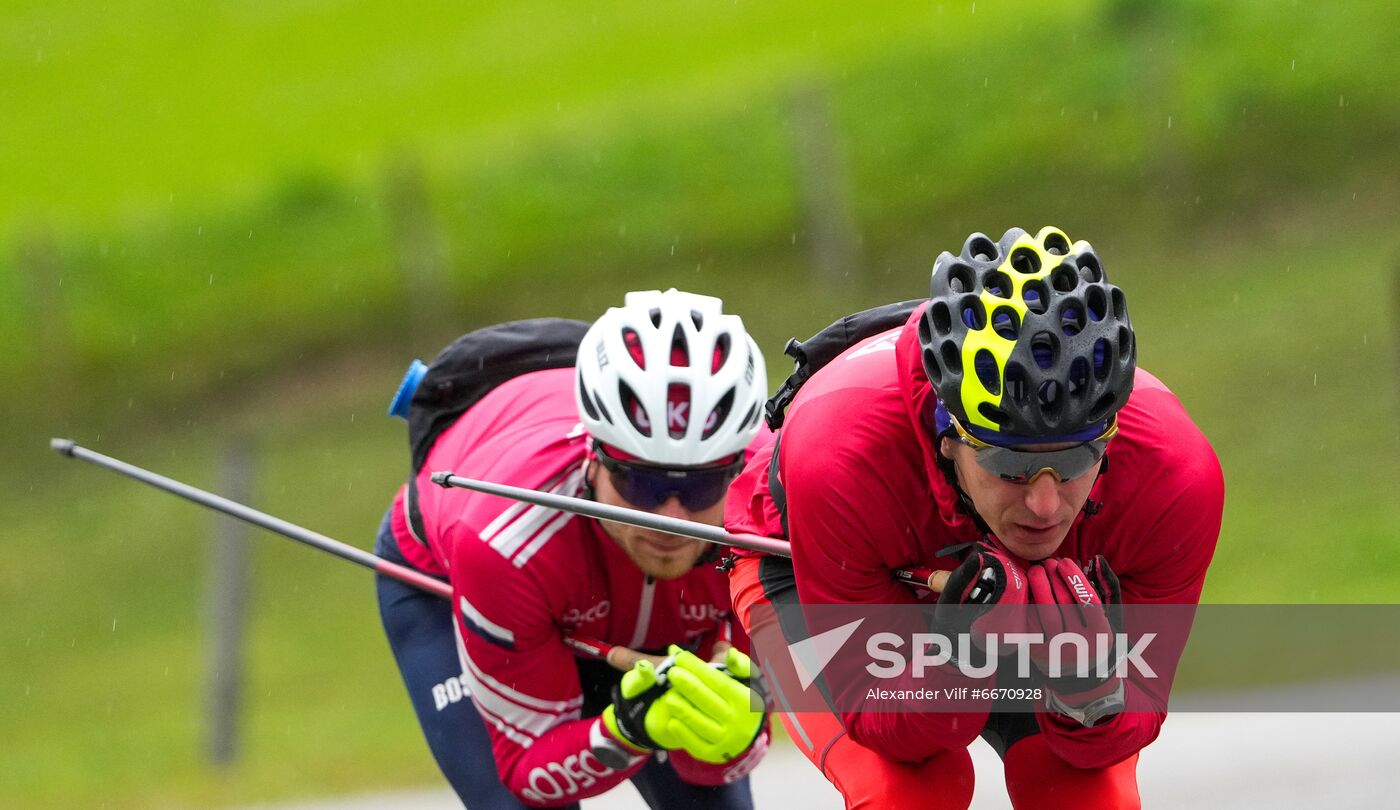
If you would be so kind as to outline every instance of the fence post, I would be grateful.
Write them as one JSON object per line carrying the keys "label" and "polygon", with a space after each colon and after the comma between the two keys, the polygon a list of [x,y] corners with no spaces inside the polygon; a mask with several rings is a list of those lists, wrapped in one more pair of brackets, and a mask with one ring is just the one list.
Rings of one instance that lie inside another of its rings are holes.
{"label": "fence post", "polygon": [[[206,611],[208,653],[206,695],[208,757],[213,764],[228,766],[237,756],[243,677],[242,643],[245,620],[248,572],[248,525],[226,515],[216,518],[213,553],[210,559]],[[253,488],[252,440],[246,435],[238,435],[226,442],[219,458],[219,491],[235,502],[249,503]]]}
{"label": "fence post", "polygon": [[450,304],[447,263],[443,241],[437,227],[421,159],[414,152],[402,151],[391,160],[385,173],[385,188],[395,254],[405,293],[407,335],[417,346],[433,341],[452,316],[454,309]]}
{"label": "fence post", "polygon": [[859,240],[852,210],[848,178],[830,107],[829,92],[824,84],[810,80],[800,82],[791,89],[788,99],[790,126],[797,166],[797,184],[803,212],[803,228],[815,274],[824,281],[842,283],[858,276],[861,262]]}
{"label": "fence post", "polygon": [[20,275],[19,284],[26,317],[30,325],[31,354],[28,367],[38,391],[43,393],[45,403],[43,416],[54,421],[56,426],[72,414],[73,397],[80,392],[74,387],[73,358],[65,301],[63,264],[59,249],[47,230],[38,228],[20,237],[17,258]]}

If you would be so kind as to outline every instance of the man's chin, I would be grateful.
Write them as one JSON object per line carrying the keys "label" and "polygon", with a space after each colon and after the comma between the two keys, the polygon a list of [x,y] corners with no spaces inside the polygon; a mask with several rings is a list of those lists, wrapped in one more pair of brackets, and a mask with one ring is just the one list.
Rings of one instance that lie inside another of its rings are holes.
{"label": "man's chin", "polygon": [[668,548],[664,545],[654,545],[646,541],[641,541],[629,556],[645,574],[657,579],[675,579],[683,576],[692,571],[704,550],[690,543],[676,548]]}
{"label": "man's chin", "polygon": [[1029,562],[1037,562],[1053,556],[1063,543],[1068,532],[1044,532],[1024,531],[1014,528],[1003,536],[998,534],[998,538],[1007,549],[1020,558]]}

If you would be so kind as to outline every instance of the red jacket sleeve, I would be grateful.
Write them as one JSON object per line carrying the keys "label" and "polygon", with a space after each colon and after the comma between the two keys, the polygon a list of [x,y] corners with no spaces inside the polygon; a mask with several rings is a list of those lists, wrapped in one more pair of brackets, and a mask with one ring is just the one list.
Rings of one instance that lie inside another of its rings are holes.
{"label": "red jacket sleeve", "polygon": [[638,756],[625,771],[605,767],[591,752],[591,742],[602,732],[598,718],[580,719],[583,698],[573,655],[563,643],[546,599],[526,569],[520,569],[473,536],[455,545],[451,579],[464,679],[491,738],[496,767],[506,787],[525,804],[544,807],[567,805],[605,792],[634,774],[647,758]]}

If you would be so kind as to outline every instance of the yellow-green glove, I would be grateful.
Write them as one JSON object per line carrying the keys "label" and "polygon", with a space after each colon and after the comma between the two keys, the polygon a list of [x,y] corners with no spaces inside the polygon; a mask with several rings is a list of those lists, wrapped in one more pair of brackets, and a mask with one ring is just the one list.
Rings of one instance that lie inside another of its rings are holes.
{"label": "yellow-green glove", "polygon": [[763,729],[766,712],[762,692],[751,685],[754,672],[749,657],[734,649],[728,650],[723,667],[711,666],[690,652],[673,645],[668,651],[672,657],[656,668],[644,660],[624,675],[614,694],[614,702],[603,712],[603,721],[609,733],[639,753],[655,749],[683,750],[699,760],[717,764],[729,762],[744,752]]}

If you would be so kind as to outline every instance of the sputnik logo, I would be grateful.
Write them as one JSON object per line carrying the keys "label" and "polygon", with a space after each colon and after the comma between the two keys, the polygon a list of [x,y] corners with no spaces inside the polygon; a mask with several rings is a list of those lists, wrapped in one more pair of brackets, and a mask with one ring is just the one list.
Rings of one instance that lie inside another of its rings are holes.
{"label": "sputnik logo", "polygon": [[788,650],[802,689],[808,689],[821,673],[866,619],[859,619],[795,643],[788,644]]}

